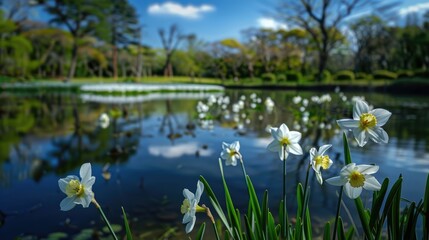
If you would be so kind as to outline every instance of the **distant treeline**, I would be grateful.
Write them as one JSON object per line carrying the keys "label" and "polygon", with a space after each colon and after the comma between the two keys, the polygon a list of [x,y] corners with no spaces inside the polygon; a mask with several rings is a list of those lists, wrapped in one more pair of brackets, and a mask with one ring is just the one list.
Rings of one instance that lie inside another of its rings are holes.
{"label": "distant treeline", "polygon": [[[179,75],[193,77],[213,77],[225,80],[234,79],[238,81],[251,78],[261,78],[266,81],[337,80],[349,80],[375,78],[395,78],[403,76],[417,76],[428,77],[429,59],[429,11],[421,17],[415,14],[408,16],[402,27],[389,24],[387,17],[379,13],[346,21],[342,21],[346,16],[339,16],[338,21],[330,24],[311,18],[301,28],[298,23],[296,28],[275,30],[253,28],[243,30],[241,40],[229,38],[214,42],[204,42],[194,34],[185,34],[179,26],[173,25],[167,29],[159,29],[159,38],[163,48],[154,48],[141,44],[144,31],[136,10],[127,0],[106,1],[100,0],[57,1],[51,0],[26,1],[21,0],[0,1],[0,79],[44,79],[49,78],[65,80],[75,77],[105,77],[138,79],[142,77]],[[28,18],[28,12],[35,8],[47,14],[47,22],[37,22]]]}

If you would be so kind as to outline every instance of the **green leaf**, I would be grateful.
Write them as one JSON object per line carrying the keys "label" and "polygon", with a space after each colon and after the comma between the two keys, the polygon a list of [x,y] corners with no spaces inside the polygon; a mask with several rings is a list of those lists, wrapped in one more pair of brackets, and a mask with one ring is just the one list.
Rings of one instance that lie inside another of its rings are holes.
{"label": "green leaf", "polygon": [[[385,207],[383,211],[383,215],[387,213],[388,223],[388,237],[391,239],[402,239],[402,230],[404,226],[404,220],[401,216],[400,211],[401,211],[400,207],[401,197],[402,176],[400,176],[390,191],[386,201]],[[390,208],[386,206],[390,204]],[[396,189],[395,191],[395,185],[397,185]]]}
{"label": "green leaf", "polygon": [[124,208],[121,206],[122,211],[124,219],[124,223],[125,227],[127,240],[131,240],[133,239],[132,236],[131,230],[129,226],[129,224]]}
{"label": "green leaf", "polygon": [[256,240],[255,236],[253,232],[252,225],[247,215],[245,215],[244,218],[245,218],[246,230],[247,235],[250,240]]}
{"label": "green leaf", "polygon": [[204,235],[205,231],[205,224],[206,226],[205,222],[203,222],[199,229],[198,233],[197,234],[196,239],[201,240],[203,240]]}
{"label": "green leaf", "polygon": [[355,230],[354,227],[350,227],[346,234],[346,238],[347,240],[351,240],[353,239],[354,231]]}
{"label": "green leaf", "polygon": [[206,187],[204,188],[206,193],[208,196],[211,202],[213,207],[217,213],[222,222],[231,236],[233,236],[233,232],[231,227],[221,206],[209,184],[202,175],[199,179],[204,185]]}
{"label": "green leaf", "polygon": [[325,224],[324,231],[323,240],[329,240],[331,239],[330,228],[330,222],[328,222]]}
{"label": "green leaf", "polygon": [[369,225],[374,227],[376,232],[381,228],[383,227],[383,224],[380,225],[379,216],[381,207],[384,200],[387,189],[388,188],[389,180],[388,178],[385,178],[379,191],[374,191],[373,196],[373,203],[371,208],[370,221]]}
{"label": "green leaf", "polygon": [[349,146],[346,134],[347,133],[343,132],[343,139],[344,151],[345,163],[346,165],[352,163],[352,162]]}
{"label": "green leaf", "polygon": [[366,237],[367,238],[371,240],[374,238],[371,232],[369,225],[369,218],[367,214],[364,209],[362,201],[360,197],[359,196],[356,200],[355,198],[355,205],[356,205],[360,220],[365,233]]}
{"label": "green leaf", "polygon": [[337,234],[339,240],[345,240],[346,238],[344,231],[342,219],[340,216],[338,219]]}
{"label": "green leaf", "polygon": [[262,205],[262,225],[260,226],[264,227],[265,235],[266,236],[268,236],[268,216],[269,212],[268,205],[268,190],[265,190]]}

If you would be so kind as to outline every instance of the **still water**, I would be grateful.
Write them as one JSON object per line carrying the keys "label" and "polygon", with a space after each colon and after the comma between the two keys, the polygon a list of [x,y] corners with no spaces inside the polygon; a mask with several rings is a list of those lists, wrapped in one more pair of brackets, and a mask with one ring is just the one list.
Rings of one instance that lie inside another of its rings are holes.
{"label": "still water", "polygon": [[[219,199],[224,199],[218,161],[223,142],[239,141],[247,172],[250,176],[259,195],[269,189],[270,211],[277,213],[282,191],[282,163],[276,153],[268,152],[266,147],[272,139],[267,129],[285,122],[291,130],[303,132],[301,144],[305,153],[312,147],[330,143],[334,146],[328,151],[335,164],[322,174],[325,179],[336,175],[343,165],[342,134],[334,120],[352,117],[352,97],[362,97],[373,106],[391,111],[393,115],[384,127],[390,138],[388,145],[377,145],[371,141],[362,149],[350,138],[353,162],[381,165],[375,176],[380,182],[387,177],[393,182],[401,173],[404,178],[403,197],[416,202],[423,197],[429,166],[429,96],[398,96],[376,93],[364,93],[228,90],[214,96],[207,94],[185,95],[175,94],[125,98],[57,93],[38,95],[26,95],[1,93],[0,118],[0,239],[23,237],[34,239],[64,236],[68,239],[88,239],[95,236],[102,238],[108,236],[102,220],[94,206],[84,209],[79,205],[67,212],[60,211],[59,203],[65,196],[58,187],[58,179],[71,175],[78,175],[80,166],[89,161],[92,165],[92,172],[96,179],[93,189],[96,198],[113,224],[122,225],[121,206],[125,208],[135,235],[145,239],[186,239],[180,209],[183,199],[182,191],[185,187],[194,192],[200,174],[206,178]],[[321,187],[311,173],[310,178],[311,196],[310,205],[315,231],[335,214],[337,188],[326,184]],[[292,218],[296,210],[295,190],[298,183],[304,181],[309,159],[306,155],[287,158],[288,210]],[[248,199],[241,167],[224,167],[226,177],[235,206],[245,211]],[[197,232],[201,222],[211,223],[204,215],[197,215],[197,223],[193,233]],[[371,193],[364,191],[363,200],[369,207]],[[105,112],[110,120],[107,124],[100,123],[99,118]],[[353,216],[354,206],[351,201],[344,200]],[[201,202],[210,207],[209,199],[203,194]],[[347,223],[350,217],[343,211]],[[125,230],[119,230],[122,236]]]}

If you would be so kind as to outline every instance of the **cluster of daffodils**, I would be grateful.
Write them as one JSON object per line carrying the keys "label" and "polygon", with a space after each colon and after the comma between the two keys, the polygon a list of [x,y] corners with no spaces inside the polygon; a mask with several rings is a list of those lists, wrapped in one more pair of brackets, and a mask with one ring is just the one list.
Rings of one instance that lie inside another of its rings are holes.
{"label": "cluster of daffodils", "polygon": [[214,124],[213,120],[216,119],[222,122],[233,123],[239,132],[244,132],[247,126],[252,122],[261,121],[265,118],[265,113],[270,114],[273,112],[275,105],[274,101],[269,97],[263,99],[255,93],[253,93],[248,96],[244,95],[240,96],[236,102],[232,102],[229,97],[212,95],[205,101],[199,101],[196,108],[200,125],[204,128],[212,129]]}

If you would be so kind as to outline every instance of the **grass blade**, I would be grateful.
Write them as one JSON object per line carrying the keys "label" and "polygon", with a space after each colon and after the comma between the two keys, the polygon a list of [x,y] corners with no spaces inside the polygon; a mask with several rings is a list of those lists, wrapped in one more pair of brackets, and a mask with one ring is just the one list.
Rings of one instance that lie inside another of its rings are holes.
{"label": "grass blade", "polygon": [[131,229],[130,229],[128,220],[125,212],[123,207],[121,207],[124,219],[124,223],[126,232],[126,238],[127,240],[131,240],[133,239],[132,236]]}
{"label": "grass blade", "polygon": [[205,231],[205,224],[206,226],[205,222],[203,222],[199,229],[199,230],[196,236],[196,239],[201,240],[203,240],[204,235]]}

